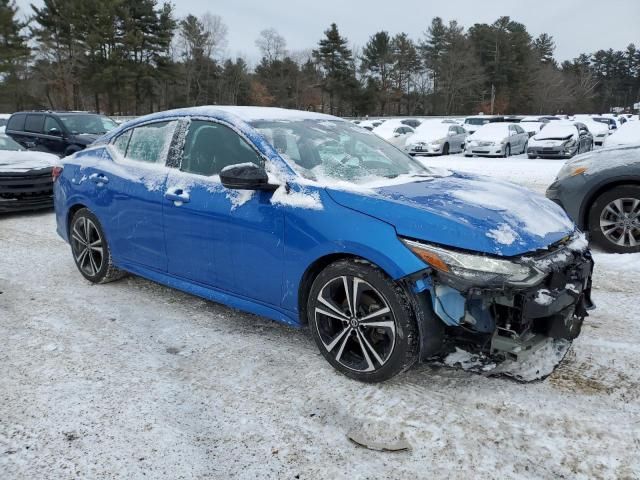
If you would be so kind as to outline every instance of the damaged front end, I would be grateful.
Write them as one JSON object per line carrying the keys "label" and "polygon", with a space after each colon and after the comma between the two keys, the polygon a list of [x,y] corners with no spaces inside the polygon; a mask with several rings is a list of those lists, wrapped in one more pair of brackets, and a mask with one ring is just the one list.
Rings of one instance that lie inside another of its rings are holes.
{"label": "damaged front end", "polygon": [[543,252],[514,258],[495,257],[447,249],[403,238],[406,245],[431,267],[406,279],[411,285],[417,304],[418,318],[422,335],[421,356],[423,360],[452,350],[456,346],[500,360],[522,361],[544,346],[550,338],[571,340],[579,335],[584,318],[594,306],[590,298],[593,261],[583,234],[577,234],[553,245]]}

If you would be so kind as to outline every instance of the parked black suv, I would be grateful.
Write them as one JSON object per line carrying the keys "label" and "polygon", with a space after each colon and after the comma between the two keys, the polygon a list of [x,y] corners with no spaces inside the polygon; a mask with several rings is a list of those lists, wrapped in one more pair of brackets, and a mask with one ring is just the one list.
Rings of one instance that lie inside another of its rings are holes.
{"label": "parked black suv", "polygon": [[39,111],[13,113],[8,121],[5,133],[27,149],[47,152],[62,156],[70,155],[85,148],[103,134],[117,127],[116,123],[106,116],[87,112]]}

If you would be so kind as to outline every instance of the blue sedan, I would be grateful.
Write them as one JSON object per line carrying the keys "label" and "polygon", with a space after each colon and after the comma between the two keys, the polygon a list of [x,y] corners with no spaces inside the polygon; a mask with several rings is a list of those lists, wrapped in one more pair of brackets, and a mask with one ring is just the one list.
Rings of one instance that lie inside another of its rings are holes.
{"label": "blue sedan", "polygon": [[592,260],[584,238],[560,207],[543,197],[510,184],[427,167],[370,132],[342,119],[317,113],[255,107],[201,107],[157,113],[133,120],[106,134],[90,147],[65,159],[53,172],[57,231],[69,244],[79,273],[95,284],[116,280],[128,272],[221,303],[295,326],[308,325],[321,352],[337,370],[357,380],[372,382],[388,379],[418,361],[447,353],[459,345],[495,360],[520,360],[553,338],[574,339],[579,333],[590,302]]}

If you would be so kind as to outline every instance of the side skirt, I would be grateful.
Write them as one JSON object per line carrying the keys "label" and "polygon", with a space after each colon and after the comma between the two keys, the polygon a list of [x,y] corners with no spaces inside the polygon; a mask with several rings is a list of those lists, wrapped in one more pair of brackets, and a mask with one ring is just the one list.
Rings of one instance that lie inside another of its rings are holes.
{"label": "side skirt", "polygon": [[296,313],[282,309],[278,309],[228,292],[182,279],[169,274],[165,272],[160,272],[153,270],[128,262],[117,262],[116,266],[121,269],[131,273],[166,286],[177,289],[190,294],[246,312],[261,316],[295,327],[301,327]]}

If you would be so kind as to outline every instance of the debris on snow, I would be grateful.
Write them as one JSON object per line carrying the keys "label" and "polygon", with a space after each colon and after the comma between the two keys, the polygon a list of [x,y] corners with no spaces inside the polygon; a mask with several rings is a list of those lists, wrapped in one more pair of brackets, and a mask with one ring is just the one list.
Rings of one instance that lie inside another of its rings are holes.
{"label": "debris on snow", "polygon": [[393,452],[410,450],[411,446],[406,439],[404,433],[395,431],[395,428],[391,425],[368,422],[360,426],[351,429],[347,434],[347,438],[356,444],[371,450]]}
{"label": "debris on snow", "polygon": [[524,382],[529,382],[542,379],[550,375],[564,358],[568,351],[571,345],[570,341],[562,339],[553,339],[549,338],[544,346],[543,346],[523,361],[517,362],[510,360],[506,360],[500,364],[491,373],[491,375],[505,375]]}

